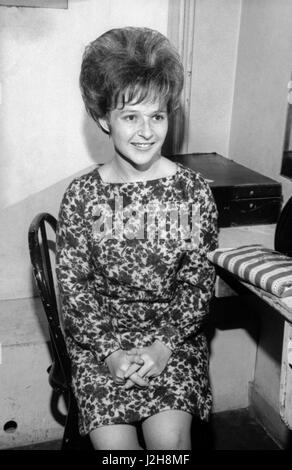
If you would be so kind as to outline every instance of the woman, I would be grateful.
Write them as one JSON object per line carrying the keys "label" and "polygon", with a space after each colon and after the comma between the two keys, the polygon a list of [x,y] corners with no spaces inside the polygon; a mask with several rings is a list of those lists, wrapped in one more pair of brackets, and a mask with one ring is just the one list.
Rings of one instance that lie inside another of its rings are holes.
{"label": "woman", "polygon": [[57,270],[67,346],[72,362],[72,382],[80,412],[79,423],[81,435],[89,433],[94,449],[142,449],[137,436],[137,423],[141,423],[146,449],[191,449],[190,430],[193,414],[207,421],[211,407],[211,395],[208,377],[208,350],[202,327],[207,314],[214,284],[214,271],[205,254],[217,247],[216,209],[209,187],[200,175],[163,157],[161,149],[167,133],[169,116],[178,108],[183,82],[183,69],[178,55],[164,36],[150,29],[129,27],[110,30],[91,43],[85,50],[81,69],[80,84],[86,109],[102,130],[110,136],[114,149],[113,159],[81,177],[74,179],[65,193],[60,209],[57,239]]}

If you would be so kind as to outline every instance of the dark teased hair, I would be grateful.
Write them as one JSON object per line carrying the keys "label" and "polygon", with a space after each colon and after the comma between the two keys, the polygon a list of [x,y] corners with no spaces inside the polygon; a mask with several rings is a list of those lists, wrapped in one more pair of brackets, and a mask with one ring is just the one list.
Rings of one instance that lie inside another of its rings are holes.
{"label": "dark teased hair", "polygon": [[99,118],[104,118],[110,110],[117,108],[119,102],[123,106],[127,103],[139,103],[148,98],[158,99],[166,105],[169,114],[179,107],[180,96],[183,86],[183,68],[178,54],[167,38],[157,31],[148,28],[130,27],[111,29],[89,44],[85,49],[81,66],[80,81],[81,90],[86,110],[97,123]]}

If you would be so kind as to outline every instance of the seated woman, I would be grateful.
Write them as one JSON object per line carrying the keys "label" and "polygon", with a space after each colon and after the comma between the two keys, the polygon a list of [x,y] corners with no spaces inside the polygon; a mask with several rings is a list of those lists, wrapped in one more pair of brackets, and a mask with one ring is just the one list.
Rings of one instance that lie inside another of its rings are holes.
{"label": "seated woman", "polygon": [[146,449],[191,449],[190,429],[193,415],[205,421],[209,417],[212,401],[208,373],[208,350],[203,328],[214,286],[215,272],[206,255],[217,247],[217,212],[209,186],[199,174],[169,160],[160,154],[167,133],[169,116],[178,109],[183,82],[183,69],[178,55],[166,38],[158,32],[145,28],[128,27],[108,31],[87,46],[83,57],[80,82],[86,109],[101,129],[109,135],[113,144],[113,158],[107,163],[99,165],[91,172],[72,181],[65,194],[60,209],[57,238],[57,270],[67,344],[72,363],[72,382],[79,408],[79,426],[81,435],[89,434],[95,449],[141,449],[137,434],[137,423],[141,423]]}

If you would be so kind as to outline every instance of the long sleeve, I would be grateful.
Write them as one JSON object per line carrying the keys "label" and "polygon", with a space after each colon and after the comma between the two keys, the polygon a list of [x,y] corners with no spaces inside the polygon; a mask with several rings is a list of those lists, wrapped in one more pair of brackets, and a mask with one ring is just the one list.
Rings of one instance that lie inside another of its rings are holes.
{"label": "long sleeve", "polygon": [[215,275],[215,271],[213,266],[207,258],[207,253],[215,249],[218,243],[217,238],[217,209],[210,188],[201,177],[199,177],[200,187],[196,189],[197,195],[194,200],[199,200],[200,208],[200,218],[199,241],[193,249],[189,249],[185,251],[180,268],[177,273],[176,289],[168,310],[161,318],[160,324],[154,338],[160,341],[173,351],[185,342],[186,339],[196,334],[201,328],[208,314],[209,308],[209,303],[214,293]]}
{"label": "long sleeve", "polygon": [[75,179],[66,191],[61,204],[59,215],[57,233],[56,266],[56,271],[60,294],[61,306],[65,335],[68,336],[82,348],[91,350],[96,357],[98,361],[102,361],[110,354],[120,347],[114,333],[110,319],[100,307],[94,292],[94,277],[90,261],[90,252],[88,244],[88,225],[85,218],[84,194],[80,192],[80,179]]}

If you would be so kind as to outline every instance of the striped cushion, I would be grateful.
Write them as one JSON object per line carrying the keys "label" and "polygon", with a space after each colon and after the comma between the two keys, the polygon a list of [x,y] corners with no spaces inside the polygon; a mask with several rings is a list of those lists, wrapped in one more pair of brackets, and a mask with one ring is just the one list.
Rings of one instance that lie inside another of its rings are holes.
{"label": "striped cushion", "polygon": [[209,260],[216,265],[224,268],[228,271],[234,274],[244,281],[261,288],[266,291],[278,297],[287,297],[292,295],[292,258],[284,255],[278,252],[260,245],[249,245],[235,248],[223,249],[218,249],[208,254]]}

